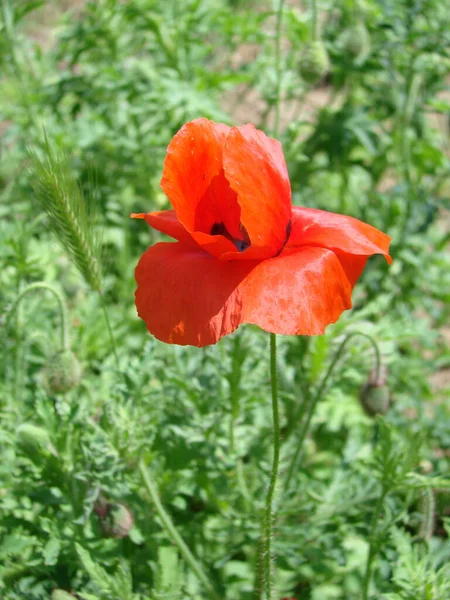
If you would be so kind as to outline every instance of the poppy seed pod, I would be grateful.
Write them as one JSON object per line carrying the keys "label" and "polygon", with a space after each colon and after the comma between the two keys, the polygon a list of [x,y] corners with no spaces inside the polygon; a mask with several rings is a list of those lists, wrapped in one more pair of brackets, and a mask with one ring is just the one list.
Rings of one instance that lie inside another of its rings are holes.
{"label": "poppy seed pod", "polygon": [[363,386],[360,393],[360,400],[363,408],[367,415],[373,417],[377,415],[382,415],[387,413],[390,405],[390,393],[386,381],[386,369],[381,367],[379,375],[374,370],[370,375],[368,380]]}
{"label": "poppy seed pod", "polygon": [[364,61],[370,53],[371,47],[371,42],[370,35],[364,23],[360,22],[343,32],[341,39],[342,47],[346,55],[347,55],[357,63],[363,63]]}
{"label": "poppy seed pod", "polygon": [[134,521],[131,511],[123,504],[118,503],[116,504],[107,504],[106,514],[101,517],[102,529],[105,535],[116,538],[123,538],[127,536],[133,527]]}
{"label": "poppy seed pod", "polygon": [[72,600],[77,597],[70,593],[60,589],[54,589],[51,595],[51,600]]}
{"label": "poppy seed pod", "polygon": [[76,387],[80,382],[82,372],[80,364],[76,356],[69,350],[65,350],[52,356],[45,365],[42,371],[42,375],[44,386],[50,393],[58,393],[63,394]]}
{"label": "poppy seed pod", "polygon": [[305,48],[301,56],[300,69],[300,75],[306,82],[313,85],[319,82],[328,72],[330,66],[328,53],[325,46],[322,41],[318,40],[309,43]]}

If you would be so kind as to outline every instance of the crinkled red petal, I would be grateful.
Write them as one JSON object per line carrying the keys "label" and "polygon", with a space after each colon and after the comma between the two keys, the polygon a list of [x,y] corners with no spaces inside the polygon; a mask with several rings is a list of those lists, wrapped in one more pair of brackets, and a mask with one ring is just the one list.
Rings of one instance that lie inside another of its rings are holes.
{"label": "crinkled red petal", "polygon": [[237,195],[241,213],[241,222],[251,240],[251,248],[242,253],[243,257],[267,258],[277,255],[284,247],[290,227],[291,211],[291,192],[289,178],[281,145],[278,141],[268,137],[252,125],[247,125],[232,128],[227,137],[223,157],[224,174],[232,189]]}
{"label": "crinkled red petal", "polygon": [[223,149],[230,127],[223,124],[215,123],[204,118],[200,118],[185,124],[172,139],[167,150],[161,182],[161,187],[173,206],[181,223],[191,232],[196,230],[197,207],[204,196],[214,177],[218,176],[222,169],[223,159],[222,161]]}
{"label": "crinkled red petal", "polygon": [[350,266],[344,267],[335,253],[325,249],[311,247],[285,251],[278,257],[262,261],[221,262],[202,250],[180,243],[160,243],[150,247],[141,258],[136,269],[137,290],[136,301],[139,316],[145,321],[150,332],[164,342],[185,345],[204,346],[216,343],[220,338],[232,332],[242,323],[253,323],[270,332],[291,335],[314,335],[322,333],[327,325],[337,320],[342,312],[351,307],[352,284],[349,280]]}
{"label": "crinkled red petal", "polygon": [[374,227],[351,217],[311,208],[293,207],[292,222],[292,229],[287,247],[315,246],[354,255],[369,256],[376,254],[383,254],[390,265],[392,260],[389,254],[389,246],[391,238]]}
{"label": "crinkled red petal", "polygon": [[238,286],[254,266],[253,260],[237,263],[221,262],[199,248],[195,248],[179,243],[159,243],[151,247],[143,254],[136,268],[135,275],[138,284],[135,297],[138,314],[146,323],[148,330],[156,337],[163,342],[183,345],[204,346],[214,344],[222,337],[234,331],[242,321],[242,297]]}
{"label": "crinkled red petal", "polygon": [[335,253],[323,248],[306,247],[293,250],[286,250],[278,257],[263,261],[256,266],[241,285],[240,290],[244,300],[243,321],[255,324],[268,332],[291,335],[315,335],[323,333],[327,325],[336,321],[343,311],[351,307],[351,299],[352,285],[343,266]]}

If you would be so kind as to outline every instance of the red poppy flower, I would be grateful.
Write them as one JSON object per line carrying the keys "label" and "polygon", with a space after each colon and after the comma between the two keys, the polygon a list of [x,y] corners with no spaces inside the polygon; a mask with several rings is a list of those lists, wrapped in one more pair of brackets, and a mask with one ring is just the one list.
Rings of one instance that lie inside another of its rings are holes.
{"label": "red poppy flower", "polygon": [[272,333],[311,335],[322,334],[327,325],[336,321],[342,312],[351,307],[351,292],[370,255],[382,254],[390,261],[388,250],[390,238],[373,227],[353,218],[314,209],[292,206],[290,184],[281,144],[250,125],[231,128],[202,118],[184,125],[169,144],[161,184],[174,209],[133,216],[144,219],[154,228],[176,239],[176,243],[162,242],[150,247],[142,256],[136,268],[136,304],[138,313],[154,336],[165,342],[185,345],[206,346],[231,333],[242,323],[252,323]]}

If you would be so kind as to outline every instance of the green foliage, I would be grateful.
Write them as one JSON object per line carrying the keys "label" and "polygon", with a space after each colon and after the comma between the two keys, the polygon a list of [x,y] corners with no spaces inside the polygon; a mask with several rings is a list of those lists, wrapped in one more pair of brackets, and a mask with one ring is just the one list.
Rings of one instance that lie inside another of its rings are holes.
{"label": "green foliage", "polygon": [[[0,596],[6,600],[38,600],[77,597],[87,600],[201,600],[209,595],[174,543],[148,496],[137,467],[141,460],[149,467],[165,510],[222,600],[253,599],[259,527],[271,460],[271,413],[269,405],[268,342],[264,333],[250,326],[204,350],[162,345],[150,337],[135,315],[133,269],[141,252],[158,237],[128,214],[168,207],[158,184],[169,138],[187,120],[202,116],[231,123],[249,120],[269,131],[273,120],[276,83],[273,54],[274,12],[270,3],[195,0],[179,3],[145,0],[85,2],[44,28],[55,3],[0,1],[0,115],[2,134],[0,177],[0,303],[1,344],[0,405]],[[393,266],[372,258],[354,292],[354,307],[318,338],[280,338],[278,362],[282,429],[281,470],[273,544],[276,561],[275,599],[360,600],[365,582],[368,558],[372,554],[370,595],[388,600],[444,599],[450,591],[448,520],[450,439],[448,393],[449,350],[446,342],[450,284],[448,219],[449,197],[448,96],[450,15],[445,0],[341,1],[319,3],[320,39],[329,61],[316,88],[302,77],[300,64],[313,39],[310,13],[291,3],[284,7],[282,55],[282,137],[295,203],[354,215],[386,231],[393,238]],[[282,489],[308,410],[344,337],[357,331],[373,336],[388,372],[383,391],[391,400],[378,417],[364,413],[359,400],[374,367],[373,349],[361,335],[348,343],[321,396],[289,491]],[[48,282],[66,298],[71,347],[81,366],[74,386],[44,386],[43,368],[61,346],[59,320],[48,294],[30,294],[10,313],[20,294],[33,282]],[[117,368],[102,312],[105,307],[117,340]],[[127,527],[115,528],[117,512],[103,512],[105,505],[128,511]]]}

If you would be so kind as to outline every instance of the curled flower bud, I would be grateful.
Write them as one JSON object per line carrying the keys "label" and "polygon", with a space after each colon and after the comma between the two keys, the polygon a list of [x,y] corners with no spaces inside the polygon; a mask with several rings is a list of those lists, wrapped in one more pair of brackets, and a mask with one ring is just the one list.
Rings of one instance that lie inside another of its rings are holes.
{"label": "curled flower bud", "polygon": [[47,390],[51,393],[65,393],[79,385],[82,373],[80,363],[74,354],[69,350],[65,350],[56,354],[47,362],[42,371],[43,383]]}
{"label": "curled flower bud", "polygon": [[306,46],[301,56],[300,69],[300,75],[306,82],[313,85],[319,82],[327,73],[329,69],[329,57],[325,45],[320,41],[313,41]]}
{"label": "curled flower bud", "polygon": [[390,393],[386,381],[386,369],[381,367],[379,375],[374,370],[370,375],[368,380],[363,386],[360,393],[360,399],[362,407],[368,416],[375,416],[381,414],[386,414],[390,405]]}
{"label": "curled flower bud", "polygon": [[133,516],[129,508],[120,503],[108,503],[105,499],[101,498],[96,504],[94,509],[101,521],[101,526],[104,534],[110,537],[121,538],[126,537],[132,529],[134,522]]}

